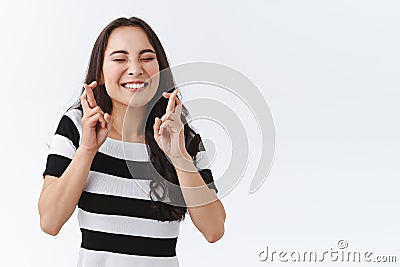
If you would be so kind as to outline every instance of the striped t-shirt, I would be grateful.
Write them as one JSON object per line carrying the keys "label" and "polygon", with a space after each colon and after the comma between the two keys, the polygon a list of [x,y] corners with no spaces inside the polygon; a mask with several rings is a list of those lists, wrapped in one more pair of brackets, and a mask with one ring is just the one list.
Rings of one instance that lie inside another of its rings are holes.
{"label": "striped t-shirt", "polygon": [[[106,138],[93,160],[86,183],[78,204],[78,216],[79,226],[82,233],[82,241],[79,253],[78,266],[88,267],[101,266],[120,267],[129,266],[174,267],[179,265],[175,250],[180,226],[179,221],[166,221],[156,215],[155,210],[151,208],[150,191],[150,178],[143,175],[149,167],[150,162],[146,143],[129,143],[109,138]],[[59,123],[56,132],[51,141],[45,170],[43,175],[50,175],[60,177],[68,166],[81,142],[82,130],[81,120],[82,116],[82,111],[78,109],[71,109],[64,114]],[[210,188],[215,189],[211,171],[208,167],[207,157],[204,151],[200,151],[197,155],[195,164],[204,180]]]}

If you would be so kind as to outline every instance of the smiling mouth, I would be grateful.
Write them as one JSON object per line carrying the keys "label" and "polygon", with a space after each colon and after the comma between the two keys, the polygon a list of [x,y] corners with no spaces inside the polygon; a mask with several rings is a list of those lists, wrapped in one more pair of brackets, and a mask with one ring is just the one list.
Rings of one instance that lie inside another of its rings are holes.
{"label": "smiling mouth", "polygon": [[130,91],[137,91],[144,88],[148,86],[148,82],[145,82],[141,83],[125,83],[120,85],[122,86]]}

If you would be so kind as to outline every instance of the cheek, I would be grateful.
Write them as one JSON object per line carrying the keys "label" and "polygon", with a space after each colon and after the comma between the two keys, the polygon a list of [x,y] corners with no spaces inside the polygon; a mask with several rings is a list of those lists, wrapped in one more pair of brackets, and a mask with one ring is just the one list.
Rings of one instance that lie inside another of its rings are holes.
{"label": "cheek", "polygon": [[146,74],[151,78],[152,84],[152,89],[154,92],[154,94],[157,90],[159,83],[159,75],[156,74],[159,74],[159,67],[158,63],[154,63],[156,64],[149,64],[145,66],[144,67]]}
{"label": "cheek", "polygon": [[150,64],[144,67],[146,68],[146,72],[149,76],[150,77],[154,75],[159,72],[159,67],[158,63],[154,63],[156,64]]}
{"label": "cheek", "polygon": [[120,70],[118,67],[112,66],[105,64],[103,67],[103,75],[104,83],[116,82],[115,81],[115,80],[119,80],[119,76],[121,71]]}

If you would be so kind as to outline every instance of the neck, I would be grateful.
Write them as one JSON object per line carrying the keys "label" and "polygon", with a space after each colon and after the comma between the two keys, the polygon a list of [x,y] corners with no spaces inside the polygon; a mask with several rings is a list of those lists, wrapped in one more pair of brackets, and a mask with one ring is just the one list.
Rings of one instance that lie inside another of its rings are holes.
{"label": "neck", "polygon": [[145,132],[144,134],[145,127],[144,123],[145,111],[145,107],[130,107],[113,102],[113,108],[111,114],[113,119],[112,126],[109,136],[111,138],[128,142],[132,142],[145,143]]}

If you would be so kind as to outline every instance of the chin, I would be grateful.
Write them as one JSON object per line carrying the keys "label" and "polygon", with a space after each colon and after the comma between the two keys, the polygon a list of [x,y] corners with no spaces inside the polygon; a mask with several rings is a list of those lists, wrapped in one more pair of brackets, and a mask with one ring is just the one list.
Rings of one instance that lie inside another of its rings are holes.
{"label": "chin", "polygon": [[137,108],[146,106],[150,101],[152,99],[144,99],[140,97],[135,98],[134,96],[128,104],[127,102],[127,106],[131,108]]}

